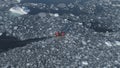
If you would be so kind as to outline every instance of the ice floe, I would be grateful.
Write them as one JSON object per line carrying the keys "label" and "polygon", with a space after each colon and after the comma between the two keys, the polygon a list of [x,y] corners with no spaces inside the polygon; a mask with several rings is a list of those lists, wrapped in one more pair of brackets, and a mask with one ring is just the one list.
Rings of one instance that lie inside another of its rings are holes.
{"label": "ice floe", "polygon": [[15,6],[9,9],[9,11],[13,13],[21,15],[28,14],[30,11],[28,8],[23,6],[24,7]]}

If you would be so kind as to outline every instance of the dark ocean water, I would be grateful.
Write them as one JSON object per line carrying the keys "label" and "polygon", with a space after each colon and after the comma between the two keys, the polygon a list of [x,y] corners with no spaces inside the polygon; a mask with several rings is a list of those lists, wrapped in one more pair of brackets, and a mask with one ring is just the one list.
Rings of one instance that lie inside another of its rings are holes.
{"label": "dark ocean water", "polygon": [[42,9],[36,8],[28,7],[30,10],[29,14],[33,15],[37,14],[41,12],[50,13],[58,13],[59,15],[70,14],[74,14],[76,16],[85,14],[89,14],[85,12],[79,10],[78,7],[77,7],[67,10],[62,9],[56,10],[49,9],[51,10],[47,9]]}
{"label": "dark ocean water", "polygon": [[22,3],[39,3],[52,4],[64,3],[68,4],[66,3],[72,3],[76,1],[77,0],[22,0]]}
{"label": "dark ocean water", "polygon": [[34,38],[25,40],[21,40],[15,37],[11,36],[7,36],[6,33],[2,33],[4,34],[0,36],[0,53],[3,52],[4,52],[17,47],[22,47],[32,42],[42,41],[53,37],[50,36],[38,38]]}

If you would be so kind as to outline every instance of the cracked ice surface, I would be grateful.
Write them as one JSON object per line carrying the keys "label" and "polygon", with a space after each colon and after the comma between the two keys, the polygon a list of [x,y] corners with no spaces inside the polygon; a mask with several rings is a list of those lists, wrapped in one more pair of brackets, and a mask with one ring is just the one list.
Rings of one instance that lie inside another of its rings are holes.
{"label": "cracked ice surface", "polygon": [[[11,67],[16,68],[106,68],[114,68],[114,67],[118,68],[120,65],[120,46],[119,48],[120,42],[120,35],[119,37],[120,30],[119,32],[120,23],[119,25],[120,17],[119,8],[112,5],[114,0],[85,0],[83,3],[83,0],[78,0],[80,1],[72,5],[74,5],[80,6],[79,7],[79,11],[84,11],[85,13],[86,14],[81,14],[77,16],[76,16],[69,14],[62,15],[58,17],[51,16],[49,13],[44,13],[42,12],[38,14],[34,15],[25,15],[17,17],[11,17],[7,11],[4,12],[0,11],[0,16],[1,14],[0,21],[0,33],[7,31],[9,35],[13,34],[12,35],[21,39],[26,39],[51,35],[56,31],[65,31],[66,33],[65,37],[55,38],[48,39],[44,41],[34,42],[23,47],[16,48],[0,54],[0,63],[1,61],[0,67],[3,68]],[[97,27],[104,28],[108,28],[113,30],[113,32],[106,32],[104,33],[95,31],[95,28],[99,28]],[[60,4],[59,4],[60,7],[66,5]],[[94,25],[92,24],[97,24],[98,25]],[[101,10],[100,12],[97,10]]]}

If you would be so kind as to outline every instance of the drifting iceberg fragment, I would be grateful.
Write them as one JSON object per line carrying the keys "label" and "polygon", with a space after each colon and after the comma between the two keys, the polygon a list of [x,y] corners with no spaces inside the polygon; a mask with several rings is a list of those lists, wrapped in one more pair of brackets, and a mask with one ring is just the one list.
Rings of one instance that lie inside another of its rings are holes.
{"label": "drifting iceberg fragment", "polygon": [[9,11],[12,11],[10,12],[15,13],[21,15],[27,14],[31,11],[26,7],[22,7],[16,6],[9,9]]}
{"label": "drifting iceberg fragment", "polygon": [[17,0],[18,3],[22,2],[20,1],[22,0]]}
{"label": "drifting iceberg fragment", "polygon": [[50,16],[59,17],[59,14],[58,13],[52,14],[54,13],[50,13]]}

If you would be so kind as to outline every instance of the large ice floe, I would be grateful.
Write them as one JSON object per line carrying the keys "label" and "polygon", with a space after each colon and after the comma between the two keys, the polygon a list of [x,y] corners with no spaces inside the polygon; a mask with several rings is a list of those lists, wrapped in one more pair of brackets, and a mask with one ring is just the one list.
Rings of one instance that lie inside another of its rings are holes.
{"label": "large ice floe", "polygon": [[9,11],[13,13],[21,15],[28,14],[30,11],[28,8],[23,6],[24,7],[17,6],[15,6],[9,9]]}

